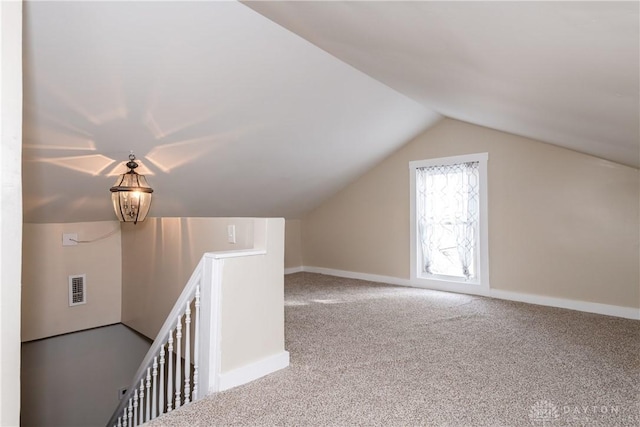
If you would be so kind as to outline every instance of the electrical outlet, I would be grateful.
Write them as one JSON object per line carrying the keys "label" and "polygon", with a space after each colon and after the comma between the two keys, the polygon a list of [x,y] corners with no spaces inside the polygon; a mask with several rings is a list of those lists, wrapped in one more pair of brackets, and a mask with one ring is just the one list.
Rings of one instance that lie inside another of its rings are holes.
{"label": "electrical outlet", "polygon": [[62,245],[65,246],[73,246],[77,245],[78,235],[77,233],[64,233],[62,236]]}
{"label": "electrical outlet", "polygon": [[235,225],[228,225],[227,230],[228,243],[236,244],[236,236],[235,229]]}

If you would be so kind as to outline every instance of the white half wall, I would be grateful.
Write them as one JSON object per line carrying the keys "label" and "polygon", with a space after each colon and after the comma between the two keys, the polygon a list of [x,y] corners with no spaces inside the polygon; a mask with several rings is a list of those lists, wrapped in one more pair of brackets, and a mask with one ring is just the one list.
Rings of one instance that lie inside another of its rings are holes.
{"label": "white half wall", "polygon": [[245,368],[270,356],[278,355],[284,352],[284,273],[283,269],[285,224],[283,219],[257,220],[266,222],[266,255],[224,259],[221,295],[221,374],[240,368]]}
{"label": "white half wall", "polygon": [[[212,391],[237,386],[288,366],[289,357],[284,347],[284,271],[285,221],[280,218],[156,218],[142,226],[123,227],[123,322],[148,337],[155,338],[203,254],[215,260],[216,269],[212,299],[214,319],[209,327],[214,328],[212,348],[214,352],[209,355],[211,365],[201,370],[202,377],[213,378],[206,386]],[[227,243],[227,225],[235,225],[237,234],[245,237],[234,244]]]}

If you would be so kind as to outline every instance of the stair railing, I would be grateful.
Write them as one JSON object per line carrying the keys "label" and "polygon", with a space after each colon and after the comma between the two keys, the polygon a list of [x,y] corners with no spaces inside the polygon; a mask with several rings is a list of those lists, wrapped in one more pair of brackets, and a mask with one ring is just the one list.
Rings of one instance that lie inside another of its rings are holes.
{"label": "stair railing", "polygon": [[[108,427],[132,427],[141,425],[163,414],[202,397],[216,389],[215,380],[219,370],[218,352],[219,334],[219,325],[212,315],[212,310],[217,310],[220,298],[221,264],[216,262],[215,254],[205,254],[198,264],[137,371],[131,384],[108,423]],[[192,326],[194,342],[191,346]]]}

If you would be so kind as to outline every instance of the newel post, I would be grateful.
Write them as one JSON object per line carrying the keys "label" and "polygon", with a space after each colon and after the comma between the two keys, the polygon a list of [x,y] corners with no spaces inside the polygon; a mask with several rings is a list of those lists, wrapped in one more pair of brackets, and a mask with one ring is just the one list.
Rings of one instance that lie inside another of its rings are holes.
{"label": "newel post", "polygon": [[200,310],[201,322],[199,330],[200,339],[198,353],[199,351],[198,395],[193,398],[199,398],[219,390],[218,378],[220,370],[220,316],[221,308],[220,304],[223,261],[210,254],[205,254],[201,284]]}

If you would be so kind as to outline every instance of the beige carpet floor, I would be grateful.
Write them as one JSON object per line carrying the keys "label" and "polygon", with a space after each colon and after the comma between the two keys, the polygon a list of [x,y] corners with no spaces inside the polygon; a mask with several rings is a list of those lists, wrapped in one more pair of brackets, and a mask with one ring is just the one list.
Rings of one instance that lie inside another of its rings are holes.
{"label": "beige carpet floor", "polygon": [[279,425],[302,426],[532,426],[640,426],[640,322],[612,317],[465,295],[391,286],[308,273],[286,276],[286,348],[291,354],[291,367],[246,385],[205,398],[153,421],[150,426]]}

